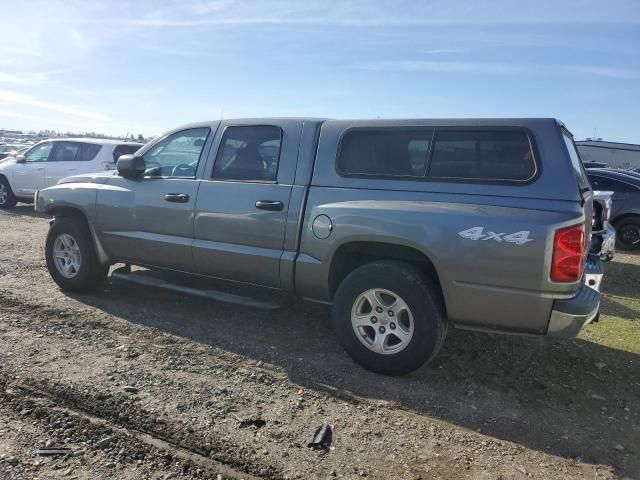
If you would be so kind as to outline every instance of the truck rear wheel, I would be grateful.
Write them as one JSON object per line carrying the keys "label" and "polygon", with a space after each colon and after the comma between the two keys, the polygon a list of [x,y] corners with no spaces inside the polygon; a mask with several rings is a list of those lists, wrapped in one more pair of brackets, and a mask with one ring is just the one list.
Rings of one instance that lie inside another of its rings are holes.
{"label": "truck rear wheel", "polygon": [[56,218],[47,235],[45,251],[47,267],[51,276],[62,290],[76,292],[86,292],[94,289],[102,283],[107,275],[109,266],[100,264],[98,260],[89,230],[83,218],[75,216]]}
{"label": "truck rear wheel", "polygon": [[354,360],[366,368],[375,372],[390,375],[399,375],[409,373],[432,359],[442,346],[447,330],[447,323],[442,301],[433,282],[412,265],[397,261],[377,261],[358,268],[350,273],[339,286],[334,299],[333,314],[334,325],[342,345]]}
{"label": "truck rear wheel", "polygon": [[6,209],[15,207],[17,203],[17,199],[14,194],[8,182],[4,177],[0,176],[0,209]]}

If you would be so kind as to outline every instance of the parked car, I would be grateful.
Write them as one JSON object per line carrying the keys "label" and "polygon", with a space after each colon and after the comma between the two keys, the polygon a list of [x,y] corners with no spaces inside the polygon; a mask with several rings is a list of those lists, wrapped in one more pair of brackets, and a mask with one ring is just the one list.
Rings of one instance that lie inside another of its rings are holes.
{"label": "parked car", "polygon": [[19,201],[32,201],[34,193],[38,190],[55,184],[61,179],[75,174],[95,172],[106,170],[115,170],[116,162],[120,155],[135,153],[142,145],[138,143],[125,143],[120,141],[84,138],[79,139],[56,139],[43,141],[35,145],[23,153],[0,163],[0,208],[11,208]]}
{"label": "parked car", "polygon": [[0,154],[0,163],[6,161],[10,159],[26,152],[31,146],[26,146],[19,144],[15,144],[10,146],[10,148],[6,149],[4,154]]}
{"label": "parked car", "polygon": [[613,192],[595,190],[593,198],[593,210],[592,229],[590,253],[598,256],[602,261],[607,262],[612,260],[615,255],[616,231],[610,222],[613,200],[612,202]]}
{"label": "parked car", "polygon": [[[444,341],[448,326],[506,333],[572,337],[598,316],[600,293],[585,284],[586,277],[597,288],[603,267],[596,255],[586,262],[592,223],[593,194],[569,132],[555,119],[336,121],[270,118],[255,120],[224,120],[187,125],[167,133],[135,153],[119,159],[116,172],[71,177],[36,194],[36,210],[56,217],[47,236],[45,252],[49,273],[64,291],[88,291],[105,280],[110,265],[120,261],[128,265],[111,274],[116,278],[231,302],[242,302],[237,295],[190,287],[128,269],[131,264],[241,282],[332,305],[335,330],[347,352],[364,367],[386,374],[404,374],[432,359]],[[255,299],[245,300],[255,307],[272,308],[274,304]]]}
{"label": "parked car", "polygon": [[640,248],[640,177],[627,171],[606,169],[588,169],[587,174],[594,190],[605,190],[614,192],[612,200],[611,222],[615,228],[618,248],[625,250],[635,250]]}
{"label": "parked car", "polygon": [[0,144],[0,160],[2,160],[7,157],[15,155],[19,149],[19,146],[17,146],[13,144]]}

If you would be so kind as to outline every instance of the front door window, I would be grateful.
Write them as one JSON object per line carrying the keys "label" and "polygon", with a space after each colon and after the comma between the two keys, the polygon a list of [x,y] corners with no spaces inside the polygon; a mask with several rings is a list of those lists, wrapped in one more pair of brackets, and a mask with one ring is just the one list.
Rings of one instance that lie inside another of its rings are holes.
{"label": "front door window", "polygon": [[54,144],[51,142],[36,146],[28,152],[25,156],[25,161],[30,163],[33,162],[46,162],[48,159]]}
{"label": "front door window", "polygon": [[209,128],[195,128],[175,133],[160,141],[143,154],[146,168],[145,177],[180,177],[184,178],[195,177],[203,148],[210,130]]}

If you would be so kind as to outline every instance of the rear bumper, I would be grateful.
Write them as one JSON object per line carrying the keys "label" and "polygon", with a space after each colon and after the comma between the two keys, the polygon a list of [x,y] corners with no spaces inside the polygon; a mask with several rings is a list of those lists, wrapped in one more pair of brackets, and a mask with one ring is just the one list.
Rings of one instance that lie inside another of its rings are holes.
{"label": "rear bumper", "polygon": [[600,305],[600,287],[604,271],[602,263],[597,256],[591,255],[588,260],[585,275],[585,282],[574,297],[567,299],[559,299],[554,301],[547,334],[549,336],[559,338],[572,338],[578,335],[581,329],[593,321],[598,317]]}

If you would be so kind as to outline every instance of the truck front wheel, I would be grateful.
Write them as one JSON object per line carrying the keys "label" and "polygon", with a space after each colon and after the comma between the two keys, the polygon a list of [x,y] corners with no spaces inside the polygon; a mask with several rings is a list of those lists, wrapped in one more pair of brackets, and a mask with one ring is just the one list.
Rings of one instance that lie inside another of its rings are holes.
{"label": "truck front wheel", "polygon": [[446,336],[447,324],[443,303],[432,281],[413,265],[403,262],[390,260],[369,263],[349,273],[339,286],[334,299],[333,314],[334,325],[342,345],[354,360],[366,368],[375,372],[390,375],[399,375],[411,372],[430,360],[437,354]]}
{"label": "truck front wheel", "polygon": [[62,290],[76,292],[87,292],[99,286],[107,276],[109,266],[100,264],[98,260],[88,227],[83,218],[75,216],[57,218],[49,230],[46,241],[45,253],[48,270],[52,278]]}

